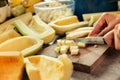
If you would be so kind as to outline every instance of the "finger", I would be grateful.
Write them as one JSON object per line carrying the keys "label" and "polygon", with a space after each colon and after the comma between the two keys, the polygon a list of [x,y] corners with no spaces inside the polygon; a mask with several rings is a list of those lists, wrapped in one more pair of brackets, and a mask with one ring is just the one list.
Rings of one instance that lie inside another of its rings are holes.
{"label": "finger", "polygon": [[110,47],[114,46],[114,30],[109,31],[107,34],[104,35],[104,39],[108,46],[112,46]]}
{"label": "finger", "polygon": [[113,20],[111,20],[106,28],[105,28],[97,35],[101,36],[105,35],[105,34],[113,29],[114,29],[115,25],[119,23],[117,19]]}
{"label": "finger", "polygon": [[116,25],[118,26],[115,26],[114,34],[115,42],[115,48],[118,50],[120,50],[120,25]]}
{"label": "finger", "polygon": [[93,36],[101,32],[104,28],[104,26],[102,25],[106,24],[105,18],[105,14],[103,14],[94,25],[93,27],[95,28],[90,32],[89,36]]}
{"label": "finger", "polygon": [[113,26],[111,25],[107,27],[102,30],[98,35],[99,36],[103,36],[111,30],[113,29]]}

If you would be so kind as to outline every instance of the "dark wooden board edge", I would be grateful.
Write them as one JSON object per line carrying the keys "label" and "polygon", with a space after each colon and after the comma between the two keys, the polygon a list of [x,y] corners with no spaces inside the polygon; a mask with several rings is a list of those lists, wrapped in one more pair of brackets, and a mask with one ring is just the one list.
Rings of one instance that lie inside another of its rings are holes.
{"label": "dark wooden board edge", "polygon": [[101,56],[95,63],[90,66],[87,66],[82,64],[74,63],[73,61],[74,69],[75,71],[79,71],[89,73],[94,73],[94,71],[104,60],[107,55],[108,54],[112,51],[110,50],[114,50],[113,49],[109,47],[103,54],[102,56],[101,54]]}

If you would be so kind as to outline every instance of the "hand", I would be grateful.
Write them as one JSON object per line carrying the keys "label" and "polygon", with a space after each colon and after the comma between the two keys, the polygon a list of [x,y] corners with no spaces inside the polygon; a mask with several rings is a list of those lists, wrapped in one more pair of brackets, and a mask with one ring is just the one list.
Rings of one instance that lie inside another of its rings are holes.
{"label": "hand", "polygon": [[93,31],[88,35],[91,36],[103,36],[107,33],[113,29],[114,29],[115,25],[118,25],[116,24],[120,23],[120,15],[116,14],[104,13],[103,13],[96,23],[95,23],[93,27],[94,27]]}
{"label": "hand", "polygon": [[94,25],[94,29],[93,30],[89,35],[90,36],[103,36],[106,42],[109,46],[113,46],[114,47],[118,50],[120,50],[120,15],[116,14],[104,13]]}

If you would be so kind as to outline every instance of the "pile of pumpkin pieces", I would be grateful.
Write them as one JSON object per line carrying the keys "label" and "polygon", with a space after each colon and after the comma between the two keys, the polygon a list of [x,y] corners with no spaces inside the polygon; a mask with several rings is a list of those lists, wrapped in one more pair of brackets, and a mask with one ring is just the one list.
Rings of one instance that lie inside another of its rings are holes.
{"label": "pile of pumpkin pieces", "polygon": [[[59,61],[58,59],[44,56],[39,56],[33,54],[35,54],[41,49],[44,44],[48,44],[52,41],[53,41],[56,35],[62,36],[64,35],[65,36],[65,40],[57,40],[58,47],[60,47],[67,44],[71,46],[79,46],[73,48],[72,55],[76,54],[73,49],[77,49],[75,51],[77,52],[81,44],[77,45],[76,44],[73,40],[76,38],[83,37],[85,37],[92,31],[93,27],[88,27],[90,23],[88,22],[90,21],[79,21],[77,16],[73,15],[73,16],[66,17],[53,21],[48,24],[42,21],[38,15],[33,15],[32,13],[28,12],[27,12],[24,14],[8,20],[0,25],[0,63],[2,66],[1,65],[0,76],[0,80],[21,80],[23,71],[23,69],[26,65],[27,72],[30,79],[30,80],[34,80],[35,77],[33,76],[37,76],[36,78],[39,80],[41,76],[40,75],[41,74],[45,75],[43,76],[42,77],[45,79],[40,79],[43,80],[47,80],[44,76],[46,76],[47,73],[43,73],[43,71],[39,74],[38,73],[42,71],[38,71],[43,69],[38,69],[38,66],[40,59],[43,59],[43,62],[46,63],[46,62],[51,65],[47,66],[42,66],[46,72],[47,69],[45,68],[50,68],[47,70],[53,70],[53,66],[52,68],[51,66],[55,65],[55,73],[54,72],[52,76],[54,76],[56,73],[57,72],[59,76],[57,76],[56,79],[59,78],[61,78],[57,80],[69,80],[71,75],[73,71],[73,67],[72,63],[68,57],[64,55],[63,58],[59,58]],[[61,71],[59,72],[58,68],[56,68],[57,65],[61,66],[62,72]],[[92,17],[92,23],[96,21],[96,17]],[[49,80],[53,80],[55,77],[51,77]],[[60,51],[62,54],[66,53],[64,51]],[[69,66],[69,68],[65,67],[62,67],[65,65]],[[70,45],[69,42],[72,42],[73,44],[74,45]],[[33,43],[31,43],[27,42],[29,41]],[[59,52],[59,51],[57,51],[55,48],[56,52]],[[44,64],[39,65],[39,66],[44,65]],[[82,46],[86,46],[84,45],[82,44]],[[66,60],[68,61],[66,64]],[[52,74],[53,73],[48,73],[50,74]],[[59,75],[62,75],[62,79],[61,76]],[[36,74],[38,74],[38,75],[34,75]],[[12,33],[7,33],[10,32]]]}
{"label": "pile of pumpkin pieces", "polygon": [[[83,17],[84,21],[79,21],[77,16],[75,15],[70,16],[61,18],[56,20],[49,23],[46,23],[40,19],[39,15],[34,15],[30,12],[28,12],[24,14],[11,19],[1,24],[0,25],[0,43],[1,43],[12,38],[20,36],[34,36],[38,38],[43,41],[40,42],[39,50],[44,44],[48,44],[55,40],[56,35],[60,36],[64,36],[66,38],[63,40],[57,40],[57,45],[59,46],[55,48],[55,52],[62,54],[70,52],[71,55],[78,55],[79,53],[79,47],[85,47],[87,46],[83,43],[76,43],[74,40],[74,39],[88,36],[88,35],[93,29],[92,25],[95,23],[102,13],[84,14],[83,13]],[[28,56],[29,54],[30,53],[26,54],[23,53],[24,56]],[[110,12],[113,13],[120,13],[119,11],[115,11],[117,12]],[[34,53],[34,51],[29,55],[35,54],[36,50]],[[37,50],[39,49],[34,49]],[[2,48],[1,49],[2,51]]]}

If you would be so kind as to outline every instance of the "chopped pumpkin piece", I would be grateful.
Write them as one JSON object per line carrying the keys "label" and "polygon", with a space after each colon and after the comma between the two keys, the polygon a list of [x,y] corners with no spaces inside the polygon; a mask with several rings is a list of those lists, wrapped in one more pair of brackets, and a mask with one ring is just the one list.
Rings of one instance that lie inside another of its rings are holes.
{"label": "chopped pumpkin piece", "polygon": [[67,54],[68,50],[69,50],[69,46],[67,45],[62,45],[60,49],[60,53],[63,54]]}

